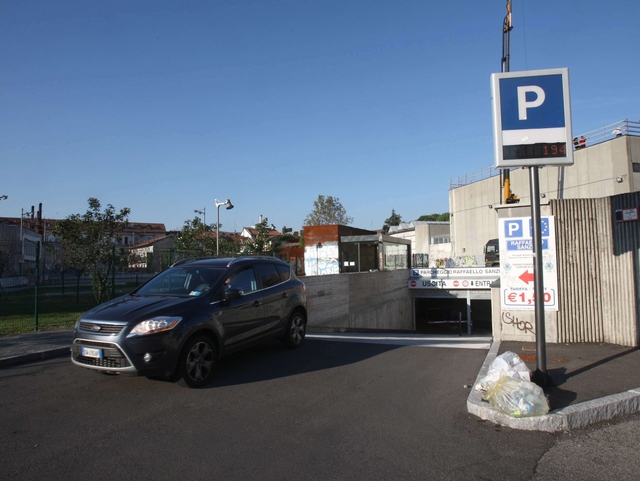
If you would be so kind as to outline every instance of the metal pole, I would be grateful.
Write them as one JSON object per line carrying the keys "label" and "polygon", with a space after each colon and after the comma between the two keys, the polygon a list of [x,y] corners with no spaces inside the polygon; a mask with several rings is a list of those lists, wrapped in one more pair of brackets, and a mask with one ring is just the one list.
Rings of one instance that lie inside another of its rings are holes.
{"label": "metal pole", "polygon": [[467,289],[467,307],[466,305],[467,311],[467,331],[468,335],[472,335],[473,331],[473,322],[471,316],[471,291]]}
{"label": "metal pole", "polygon": [[35,290],[34,295],[35,299],[34,312],[34,330],[38,332],[38,298],[39,274],[40,252],[40,243],[38,240],[36,243],[36,255],[35,278]]}
{"label": "metal pole", "polygon": [[116,247],[114,244],[112,247],[111,266],[112,273],[111,271],[112,278],[111,289],[111,299],[115,298],[115,251]]}
{"label": "metal pole", "polygon": [[530,186],[531,206],[534,273],[535,314],[536,334],[536,370],[533,375],[533,381],[537,384],[543,387],[550,384],[547,371],[546,338],[545,328],[544,299],[543,258],[542,250],[541,221],[539,187],[539,167],[534,166],[529,167],[530,175]]}
{"label": "metal pole", "polygon": [[219,256],[219,209],[220,205],[218,204],[217,199],[215,200],[216,206],[217,215],[216,230],[216,256]]}

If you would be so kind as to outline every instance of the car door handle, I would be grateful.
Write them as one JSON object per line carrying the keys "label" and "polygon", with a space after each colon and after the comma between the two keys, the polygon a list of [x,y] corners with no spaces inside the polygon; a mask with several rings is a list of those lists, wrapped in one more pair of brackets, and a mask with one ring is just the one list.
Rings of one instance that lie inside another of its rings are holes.
{"label": "car door handle", "polygon": [[261,303],[259,302],[261,301],[256,300],[255,302],[254,300],[253,306],[255,307],[259,307]]}
{"label": "car door handle", "polygon": [[282,294],[282,298],[287,298],[288,296],[288,295],[286,292]]}

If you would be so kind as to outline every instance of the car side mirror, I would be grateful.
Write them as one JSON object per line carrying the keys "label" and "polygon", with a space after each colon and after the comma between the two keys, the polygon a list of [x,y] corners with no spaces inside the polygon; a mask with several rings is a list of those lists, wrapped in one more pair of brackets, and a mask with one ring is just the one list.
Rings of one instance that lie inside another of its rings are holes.
{"label": "car side mirror", "polygon": [[240,290],[236,289],[230,289],[226,291],[224,295],[225,299],[230,300],[238,299],[244,295],[244,292]]}

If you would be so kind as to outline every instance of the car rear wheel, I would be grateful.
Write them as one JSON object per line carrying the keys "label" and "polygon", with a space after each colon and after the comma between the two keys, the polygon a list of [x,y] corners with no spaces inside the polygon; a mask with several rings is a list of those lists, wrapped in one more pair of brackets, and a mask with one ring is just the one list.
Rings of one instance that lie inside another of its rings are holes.
{"label": "car rear wheel", "polygon": [[181,383],[189,387],[196,388],[202,387],[212,379],[217,357],[216,347],[213,341],[208,337],[203,335],[199,335],[189,340],[185,345],[181,354],[178,367],[178,372],[181,379]]}
{"label": "car rear wheel", "polygon": [[306,330],[306,316],[301,310],[295,310],[291,315],[288,321],[285,334],[281,340],[286,347],[294,349],[300,347],[304,341]]}

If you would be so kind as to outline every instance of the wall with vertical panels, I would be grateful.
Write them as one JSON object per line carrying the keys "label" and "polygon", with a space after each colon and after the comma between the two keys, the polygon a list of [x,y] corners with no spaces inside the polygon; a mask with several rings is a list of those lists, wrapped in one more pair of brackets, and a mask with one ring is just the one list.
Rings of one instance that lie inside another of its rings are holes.
{"label": "wall with vertical panels", "polygon": [[556,230],[557,236],[559,305],[557,333],[559,343],[592,342],[603,342],[631,346],[638,346],[637,258],[640,235],[640,224],[636,222],[615,222],[614,211],[622,205],[638,206],[640,201],[639,193],[630,193],[607,198],[551,200],[550,207],[556,218]]}

